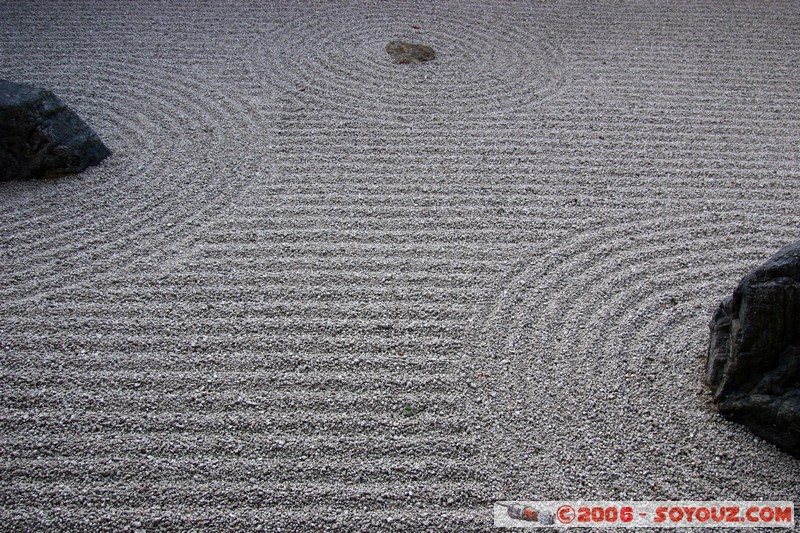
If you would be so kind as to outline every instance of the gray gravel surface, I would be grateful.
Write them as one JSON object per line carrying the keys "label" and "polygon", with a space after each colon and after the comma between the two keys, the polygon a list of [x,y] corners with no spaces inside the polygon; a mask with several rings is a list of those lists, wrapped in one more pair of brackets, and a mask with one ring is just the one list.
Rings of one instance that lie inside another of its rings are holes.
{"label": "gray gravel surface", "polygon": [[[4,530],[263,529],[267,530],[487,530],[494,499],[781,499],[800,503],[800,463],[714,413],[702,381],[710,313],[744,274],[800,234],[800,5],[796,2],[105,2],[0,1],[0,78],[49,86],[96,130],[115,155],[77,177],[0,184],[0,521]],[[383,46],[392,38],[430,44],[437,59],[422,65],[393,65]]]}

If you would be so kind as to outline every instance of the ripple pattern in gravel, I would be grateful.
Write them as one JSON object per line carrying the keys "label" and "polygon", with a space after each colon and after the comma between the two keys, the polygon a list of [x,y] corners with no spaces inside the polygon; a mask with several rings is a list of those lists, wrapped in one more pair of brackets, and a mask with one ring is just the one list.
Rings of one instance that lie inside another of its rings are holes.
{"label": "ripple pattern in gravel", "polygon": [[[744,273],[800,234],[800,123],[798,6],[791,2],[755,3],[421,2],[68,2],[0,2],[0,77],[50,86],[98,131],[115,155],[77,177],[0,185],[0,472],[0,520],[8,530],[218,529],[481,530],[490,528],[494,499],[789,499],[798,504],[800,466],[791,458],[713,413],[702,380],[708,316]],[[393,65],[383,48],[391,38],[431,44],[438,56],[426,65]]]}

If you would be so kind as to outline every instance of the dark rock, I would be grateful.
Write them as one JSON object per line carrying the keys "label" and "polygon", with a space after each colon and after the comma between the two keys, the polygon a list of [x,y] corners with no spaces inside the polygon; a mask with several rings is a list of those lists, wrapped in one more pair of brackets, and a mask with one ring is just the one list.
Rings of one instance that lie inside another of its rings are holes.
{"label": "dark rock", "polygon": [[706,382],[710,385],[719,410],[725,417],[747,425],[753,432],[800,458],[800,240],[781,249],[763,265],[744,277],[734,292],[723,300],[710,322],[711,333],[706,372]]}
{"label": "dark rock", "polygon": [[51,91],[29,85],[0,80],[0,181],[46,177],[82,171],[89,166],[97,164],[111,153],[91,129]]}
{"label": "dark rock", "polygon": [[434,59],[435,55],[434,50],[430,46],[410,43],[402,41],[390,41],[386,46],[386,52],[393,57],[393,62],[397,64],[418,63]]}

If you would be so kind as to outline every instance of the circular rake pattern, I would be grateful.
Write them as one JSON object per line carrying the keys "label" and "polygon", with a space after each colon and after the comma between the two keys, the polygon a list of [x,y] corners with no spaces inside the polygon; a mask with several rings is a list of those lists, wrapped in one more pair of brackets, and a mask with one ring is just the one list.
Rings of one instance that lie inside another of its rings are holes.
{"label": "circular rake pattern", "polygon": [[[589,231],[549,252],[545,257],[522,260],[484,325],[484,332],[504,341],[502,353],[496,353],[495,358],[515,350],[524,338],[531,339],[534,334],[563,343],[563,347],[575,347],[577,330],[570,329],[579,326],[587,331],[579,335],[584,345],[591,345],[602,351],[610,346],[597,346],[597,341],[610,338],[623,321],[646,318],[654,312],[690,302],[701,305],[704,313],[710,305],[700,287],[718,286],[748,257],[761,255],[765,249],[778,248],[791,238],[787,227],[765,221],[760,224],[758,242],[747,241],[753,236],[745,234],[733,236],[727,242],[715,216],[700,214],[666,220],[662,218],[620,222]],[[536,333],[531,322],[535,320],[561,326]]]}
{"label": "circular rake pattern", "polygon": [[[14,241],[14,279],[3,288],[3,296],[10,300],[34,298],[92,280],[105,273],[115,276],[132,269],[154,267],[169,248],[180,249],[190,237],[185,228],[207,222],[209,217],[238,195],[254,170],[248,159],[223,157],[225,151],[247,142],[246,136],[236,132],[253,132],[258,128],[256,115],[248,104],[236,100],[236,92],[208,83],[211,78],[199,65],[168,67],[146,58],[100,59],[88,54],[85,60],[68,63],[54,72],[47,60],[27,61],[17,69],[19,78],[31,83],[50,86],[93,127],[113,152],[98,170],[90,168],[79,176],[65,177],[56,184],[6,184],[9,201],[1,214],[5,237]],[[60,86],[71,87],[70,80],[83,78],[80,91],[58,90]],[[88,209],[92,212],[89,218],[82,215]],[[61,268],[66,261],[71,268]]]}
{"label": "circular rake pattern", "polygon": [[[433,114],[443,107],[450,114],[477,114],[518,113],[537,105],[557,91],[563,85],[565,73],[563,54],[553,43],[550,29],[534,7],[526,17],[510,17],[498,6],[474,4],[451,9],[445,4],[423,2],[400,5],[372,4],[368,6],[316,5],[305,4],[297,10],[288,9],[256,41],[252,52],[254,76],[269,79],[300,101],[324,110],[331,109],[372,116],[376,113],[406,115],[423,107]],[[397,39],[429,45],[437,52],[433,61],[415,65],[395,65],[384,48],[388,42]]]}
{"label": "circular rake pattern", "polygon": [[[497,410],[520,412],[536,420],[542,456],[530,460],[546,470],[568,456],[576,459],[561,472],[574,485],[564,490],[595,491],[597,497],[643,487],[621,480],[616,486],[606,481],[604,467],[613,466],[613,457],[591,455],[599,450],[642,454],[642,460],[652,462],[646,448],[659,438],[675,439],[654,468],[666,467],[687,445],[684,438],[712,414],[705,408],[702,380],[708,321],[716,301],[731,291],[751,260],[754,264],[792,238],[790,227],[765,219],[758,224],[759,234],[733,233],[728,240],[716,216],[703,214],[611,221],[606,225],[585,233],[540,257],[525,259],[484,325],[485,357],[495,361],[493,382],[501,383],[508,392],[499,394]],[[529,434],[505,433],[507,450],[522,449]],[[642,420],[652,419],[652,435],[641,436]],[[646,477],[643,472],[624,472],[632,480]],[[720,443],[727,437],[715,435]]]}

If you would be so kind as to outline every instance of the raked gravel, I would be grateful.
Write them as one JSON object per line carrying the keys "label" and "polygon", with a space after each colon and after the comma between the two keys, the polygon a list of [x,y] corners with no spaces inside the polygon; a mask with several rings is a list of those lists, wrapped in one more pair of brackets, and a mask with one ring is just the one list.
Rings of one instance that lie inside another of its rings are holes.
{"label": "raked gravel", "polygon": [[[792,1],[757,2],[168,2],[0,1],[0,78],[49,86],[90,124],[115,154],[77,177],[0,184],[0,529],[7,530],[421,530],[489,530],[496,499],[732,500],[776,499],[800,502],[800,463],[715,413],[702,382],[710,313],[744,274],[800,233],[800,4]],[[393,65],[383,46],[392,38],[427,44],[436,49],[436,60],[422,65]]]}

